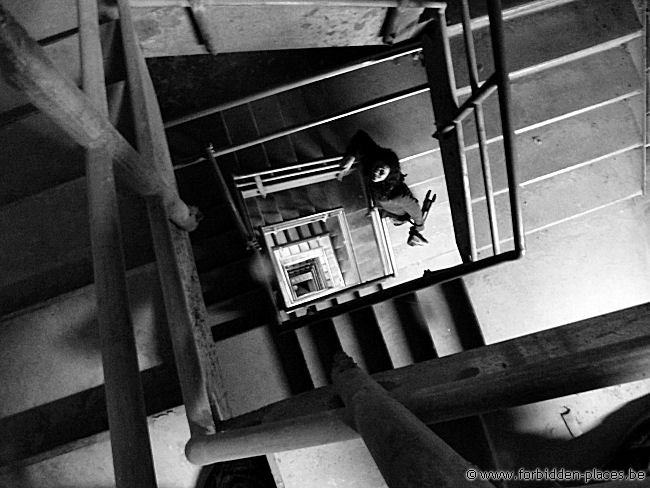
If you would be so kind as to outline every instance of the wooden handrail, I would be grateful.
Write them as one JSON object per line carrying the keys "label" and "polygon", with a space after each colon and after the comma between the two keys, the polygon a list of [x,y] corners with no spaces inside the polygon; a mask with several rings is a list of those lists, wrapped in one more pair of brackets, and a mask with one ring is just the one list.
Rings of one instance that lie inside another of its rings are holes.
{"label": "wooden handrail", "polygon": [[[156,487],[156,481],[134,333],[128,296],[117,195],[114,178],[112,159],[104,147],[86,149],[86,169],[95,289],[97,304],[97,320],[100,337],[106,401],[115,476],[116,487]],[[77,0],[80,29],[80,47],[83,87],[98,111],[104,117],[108,116],[103,60],[99,31],[97,0]]]}
{"label": "wooden handrail", "polygon": [[[224,396],[218,364],[206,327],[207,313],[201,290],[190,241],[187,233],[169,223],[168,209],[162,199],[150,198],[146,202],[156,258],[156,263],[164,301],[166,315],[189,425],[192,435],[214,432],[216,418],[229,416],[230,412]],[[128,1],[118,0],[121,31],[135,123],[138,148],[147,163],[166,179],[174,179],[172,163],[166,143],[162,120],[149,74],[137,41]]]}

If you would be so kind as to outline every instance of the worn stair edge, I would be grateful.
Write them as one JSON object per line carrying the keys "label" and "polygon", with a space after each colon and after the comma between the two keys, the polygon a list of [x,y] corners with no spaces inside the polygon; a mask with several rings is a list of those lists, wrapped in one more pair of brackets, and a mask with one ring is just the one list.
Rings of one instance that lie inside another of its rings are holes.
{"label": "worn stair edge", "polygon": [[[526,233],[540,232],[549,227],[571,220],[616,203],[642,194],[644,165],[642,158],[642,150],[639,148],[619,154],[602,157],[563,173],[523,186],[520,196],[524,209],[524,221]],[[508,196],[505,191],[496,197],[501,241],[507,245],[511,240],[511,227],[509,223],[509,216],[507,200]],[[474,212],[477,219],[477,242],[480,250],[486,252],[489,248],[489,232],[486,226],[485,207],[481,201],[474,204]]]}

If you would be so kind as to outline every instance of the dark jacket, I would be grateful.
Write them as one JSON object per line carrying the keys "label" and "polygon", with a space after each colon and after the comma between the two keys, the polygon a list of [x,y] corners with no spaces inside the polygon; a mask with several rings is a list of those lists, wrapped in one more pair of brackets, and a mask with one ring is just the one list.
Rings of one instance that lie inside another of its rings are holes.
{"label": "dark jacket", "polygon": [[[402,173],[398,157],[392,150],[378,146],[366,132],[359,130],[352,138],[345,154],[353,157],[360,162],[363,175],[375,204],[386,214],[394,217],[412,220],[418,231],[423,229],[423,218],[419,202],[414,196],[404,181],[406,175]],[[388,177],[380,182],[372,182],[371,177],[374,168],[377,163],[386,163],[390,169]]]}

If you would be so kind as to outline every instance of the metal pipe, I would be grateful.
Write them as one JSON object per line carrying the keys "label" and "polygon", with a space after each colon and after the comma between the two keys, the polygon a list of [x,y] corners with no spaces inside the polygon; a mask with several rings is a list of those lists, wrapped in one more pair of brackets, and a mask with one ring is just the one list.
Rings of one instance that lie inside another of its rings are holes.
{"label": "metal pipe", "polygon": [[468,0],[462,0],[462,18],[463,32],[467,56],[469,79],[472,92],[478,91],[479,82],[474,41],[471,23],[471,18]]}
{"label": "metal pipe", "polygon": [[425,85],[420,86],[399,92],[399,94],[381,98],[381,99],[363,105],[355,109],[350,110],[328,117],[320,119],[304,124],[298,125],[240,144],[216,150],[213,154],[216,157],[225,155],[282,137],[325,124],[379,107],[394,102],[424,93],[429,92],[429,87]]}
{"label": "metal pipe", "polygon": [[492,75],[475,91],[471,95],[458,110],[457,114],[454,117],[449,123],[440,129],[438,129],[434,135],[434,137],[438,137],[442,134],[446,134],[455,128],[455,124],[462,121],[473,112],[475,106],[481,104],[493,93],[497,90],[497,80],[495,75]]}
{"label": "metal pipe", "polygon": [[[300,173],[279,175],[280,176],[273,176],[262,180],[263,183],[269,183],[292,179],[299,175],[300,179],[306,175],[322,172],[333,172],[336,174],[340,169],[340,165],[328,165],[302,171]],[[257,182],[253,181],[251,182],[238,183],[236,187],[243,190],[255,188]]]}
{"label": "metal pipe", "polygon": [[499,86],[498,90],[506,167],[508,185],[510,189],[509,193],[515,250],[519,256],[523,256],[525,252],[525,241],[522,211],[519,201],[519,190],[518,186],[516,154],[514,147],[515,143],[511,112],[511,92],[505,56],[504,28],[500,0],[488,0],[488,16],[490,20],[490,29],[494,61],[495,73],[497,77]]}
{"label": "metal pipe", "polygon": [[465,208],[467,217],[468,235],[470,249],[470,258],[473,262],[477,259],[476,240],[472,201],[471,194],[467,161],[464,144],[464,132],[462,122],[455,122],[455,128],[457,139],[463,188],[463,197],[465,201]]}
{"label": "metal pipe", "polygon": [[489,220],[492,245],[494,254],[500,253],[500,247],[496,208],[494,196],[493,182],[491,173],[486,132],[482,105],[477,105],[475,108],[476,128],[477,126],[479,151],[482,169],[483,179]]}
{"label": "metal pipe", "polygon": [[289,171],[302,171],[303,168],[330,163],[335,161],[339,161],[343,158],[340,155],[335,157],[320,159],[313,161],[286,166],[276,168],[243,175],[236,175],[232,177],[236,182],[244,179],[254,178],[256,176],[261,176]]}
{"label": "metal pipe", "polygon": [[340,68],[296,81],[277,86],[239,99],[222,103],[214,106],[170,121],[165,124],[165,128],[169,128],[220,112],[265,98],[344,74],[352,72],[393,60],[406,55],[418,53],[421,49],[418,42],[410,42],[398,48],[391,49],[379,55],[371,56],[364,60],[355,62]]}
{"label": "metal pipe", "polygon": [[230,212],[234,219],[237,228],[240,234],[244,239],[249,247],[254,246],[256,241],[254,235],[251,234],[248,227],[244,221],[235,201],[218,164],[215,158],[213,149],[210,144],[206,149],[206,155],[214,171],[217,180],[218,186],[226,200]]}
{"label": "metal pipe", "polygon": [[644,73],[643,82],[645,86],[645,92],[643,126],[643,177],[643,194],[645,195],[647,191],[648,181],[648,121],[650,106],[650,67],[648,64],[648,49],[650,42],[650,34],[648,31],[648,22],[650,19],[650,13],[648,10],[648,0],[643,1],[643,32],[645,39],[643,46],[643,61]]}
{"label": "metal pipe", "polygon": [[[134,487],[156,487],[156,481],[142,386],[128,295],[117,198],[112,161],[109,152],[101,148],[87,148],[85,156],[93,266],[97,307],[97,320],[99,331],[106,398],[106,404],[116,487],[121,488]],[[80,29],[80,48],[83,89],[102,117],[108,117],[108,109],[98,21],[99,17],[96,0],[78,0],[77,6]]]}

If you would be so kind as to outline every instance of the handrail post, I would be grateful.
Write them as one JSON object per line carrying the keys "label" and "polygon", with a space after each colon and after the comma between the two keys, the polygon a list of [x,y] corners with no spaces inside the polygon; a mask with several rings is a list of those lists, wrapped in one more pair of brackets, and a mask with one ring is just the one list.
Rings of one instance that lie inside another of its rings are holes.
{"label": "handrail post", "polygon": [[525,252],[525,243],[523,219],[519,198],[515,144],[511,110],[511,91],[505,56],[504,30],[501,4],[501,0],[487,0],[490,32],[491,37],[495,71],[499,87],[498,91],[506,168],[508,183],[511,215],[515,250],[519,256],[523,256]]}
{"label": "handrail post", "polygon": [[[501,253],[496,209],[489,156],[487,145],[487,136],[482,100],[472,103],[475,119],[475,124],[478,138],[479,150],[488,215],[493,254]],[[468,69],[472,94],[473,99],[480,90],[478,70],[474,40],[471,22],[471,16],[469,0],[462,0],[462,24],[467,57]],[[490,81],[494,82],[494,75],[490,77]]]}
{"label": "handrail post", "polygon": [[[86,177],[88,188],[90,227],[97,308],[97,319],[100,336],[106,398],[115,480],[117,488],[156,487],[156,481],[145,409],[144,398],[128,296],[117,199],[111,156],[104,148],[88,148],[86,152]],[[102,116],[108,115],[100,41],[97,2],[93,0],[78,0],[78,7],[82,77],[84,90]]]}
{"label": "handrail post", "polygon": [[[444,31],[445,27],[445,17],[443,12],[435,12],[436,19],[431,22],[424,32],[422,40],[426,71],[428,80],[436,127],[440,129],[448,125],[458,113],[455,79],[451,62],[448,41]],[[461,257],[464,263],[470,262],[475,259],[471,239],[469,211],[471,199],[466,196],[469,189],[465,188],[466,180],[464,176],[465,171],[462,166],[462,152],[464,148],[460,146],[459,131],[452,131],[439,137],[439,143],[449,198],[456,243]],[[463,128],[456,123],[457,128]]]}

